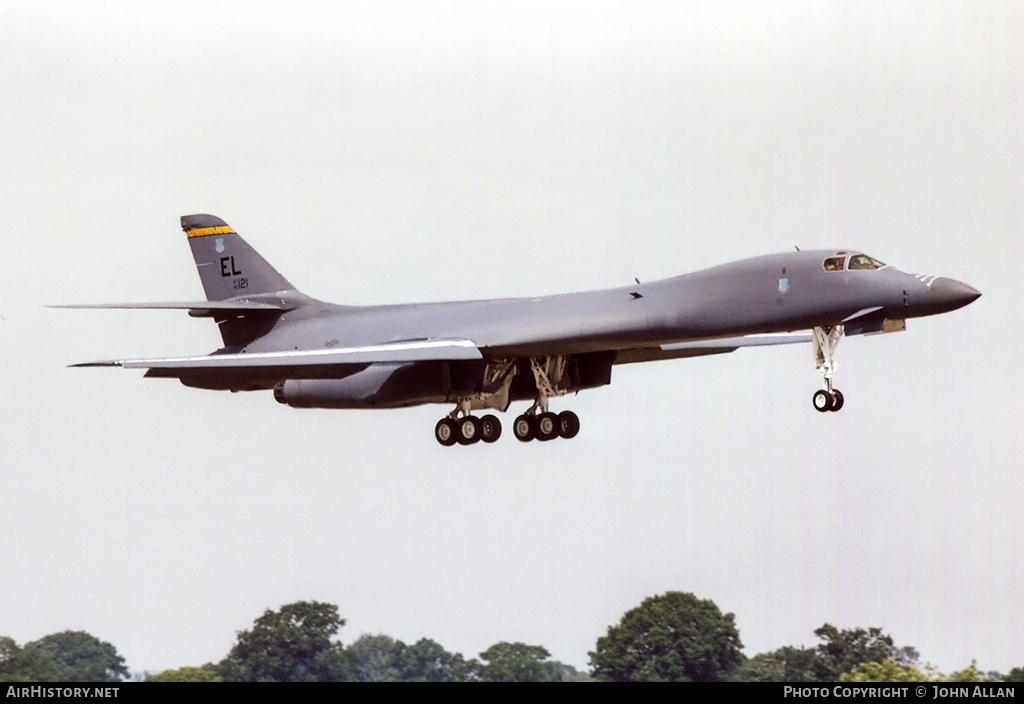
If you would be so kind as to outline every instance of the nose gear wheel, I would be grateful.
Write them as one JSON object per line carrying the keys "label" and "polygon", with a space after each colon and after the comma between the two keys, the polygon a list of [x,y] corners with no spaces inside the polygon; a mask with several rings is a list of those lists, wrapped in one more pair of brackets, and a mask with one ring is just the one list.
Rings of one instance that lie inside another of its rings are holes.
{"label": "nose gear wheel", "polygon": [[831,392],[824,390],[819,390],[813,395],[812,402],[816,410],[823,413],[831,411],[836,412],[840,410],[844,404],[844,395],[838,390],[834,388]]}
{"label": "nose gear wheel", "polygon": [[842,393],[837,389],[833,389],[833,404],[830,410],[834,412],[838,412],[842,408],[844,404],[844,397]]}

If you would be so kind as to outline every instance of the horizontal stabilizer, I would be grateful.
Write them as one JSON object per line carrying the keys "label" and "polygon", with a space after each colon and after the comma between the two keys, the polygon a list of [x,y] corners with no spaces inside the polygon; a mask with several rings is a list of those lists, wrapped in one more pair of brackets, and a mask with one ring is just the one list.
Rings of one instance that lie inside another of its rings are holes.
{"label": "horizontal stabilizer", "polygon": [[324,349],[269,352],[213,354],[204,356],[129,360],[114,360],[75,364],[71,367],[96,367],[119,366],[125,368],[170,369],[228,369],[251,370],[268,368],[427,361],[480,360],[482,356],[475,343],[469,340],[449,339],[445,340],[423,340],[403,341],[365,346]]}
{"label": "horizontal stabilizer", "polygon": [[220,301],[184,301],[96,304],[77,304],[51,305],[46,307],[64,309],[150,309],[216,311],[287,311],[296,307],[295,303],[286,301],[276,302],[240,300],[222,300]]}
{"label": "horizontal stabilizer", "polygon": [[792,333],[780,333],[758,334],[736,337],[723,338],[664,344],[660,346],[663,351],[670,352],[689,350],[710,350],[714,349],[731,350],[742,347],[755,347],[805,343],[813,340],[810,332],[794,332]]}

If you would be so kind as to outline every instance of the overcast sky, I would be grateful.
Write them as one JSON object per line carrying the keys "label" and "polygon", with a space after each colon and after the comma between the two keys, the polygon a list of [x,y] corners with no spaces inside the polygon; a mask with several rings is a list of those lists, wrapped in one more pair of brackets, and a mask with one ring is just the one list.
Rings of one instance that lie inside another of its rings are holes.
{"label": "overcast sky", "polygon": [[[748,656],[784,645],[814,645],[817,626],[880,627],[943,670],[1024,666],[1024,566],[1021,241],[1024,210],[1024,7],[1018,2],[432,2],[0,2],[0,632],[22,643],[64,629],[85,630],[114,644],[135,672],[218,661],[263,610],[306,598],[332,602],[348,620],[342,640],[380,631],[410,643],[425,636],[470,657],[501,639],[545,645],[556,659],[584,668],[598,636],[645,597],[671,590],[689,591],[734,614]],[[44,304],[197,299],[203,294],[178,217],[206,211],[224,218],[304,293],[350,304],[534,295],[623,285],[791,248],[852,247],[906,270],[954,277],[983,291],[981,300],[949,315],[910,321],[905,333],[842,342],[836,383],[847,399],[841,414],[817,414],[810,399],[820,384],[809,347],[786,347],[615,368],[611,385],[552,403],[579,413],[583,430],[572,442],[518,444],[505,414],[505,436],[494,446],[441,448],[431,436],[441,405],[396,411],[298,411],[274,403],[271,394],[201,391],[123,370],[65,369],[77,360],[207,353],[221,343],[214,324],[176,312],[51,310]]]}

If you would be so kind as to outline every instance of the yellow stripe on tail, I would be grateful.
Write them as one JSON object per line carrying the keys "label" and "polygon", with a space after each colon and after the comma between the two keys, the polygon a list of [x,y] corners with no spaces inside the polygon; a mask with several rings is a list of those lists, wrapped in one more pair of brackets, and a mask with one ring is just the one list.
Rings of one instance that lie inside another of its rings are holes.
{"label": "yellow stripe on tail", "polygon": [[230,226],[224,225],[222,226],[204,227],[194,228],[186,231],[186,233],[188,238],[201,237],[218,234],[227,234],[235,232]]}

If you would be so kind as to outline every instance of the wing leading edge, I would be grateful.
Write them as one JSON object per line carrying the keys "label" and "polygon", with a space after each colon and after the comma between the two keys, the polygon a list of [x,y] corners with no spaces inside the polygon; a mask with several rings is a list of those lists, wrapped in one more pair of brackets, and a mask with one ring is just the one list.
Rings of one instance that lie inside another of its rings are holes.
{"label": "wing leading edge", "polygon": [[778,333],[756,334],[738,337],[722,338],[663,344],[660,348],[664,351],[669,352],[695,350],[711,350],[732,351],[741,347],[748,347],[769,346],[804,343],[812,341],[812,334],[808,332],[795,332],[793,333]]}
{"label": "wing leading edge", "polygon": [[458,339],[400,341],[374,345],[328,349],[216,354],[202,356],[100,361],[74,364],[70,367],[110,367],[158,369],[200,370],[204,369],[249,370],[282,367],[296,367],[347,364],[390,363],[447,360],[480,360],[482,356],[475,343],[470,340]]}

